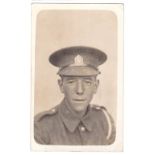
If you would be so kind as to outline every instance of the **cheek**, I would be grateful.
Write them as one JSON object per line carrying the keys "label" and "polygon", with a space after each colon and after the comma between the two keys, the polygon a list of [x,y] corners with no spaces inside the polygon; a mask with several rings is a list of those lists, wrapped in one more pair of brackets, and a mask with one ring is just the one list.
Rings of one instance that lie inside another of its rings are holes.
{"label": "cheek", "polygon": [[67,96],[71,97],[73,93],[75,88],[72,86],[64,86],[64,94]]}
{"label": "cheek", "polygon": [[94,97],[92,96],[94,95],[96,91],[96,87],[94,86],[88,86],[90,87],[86,87],[85,94],[88,98]]}

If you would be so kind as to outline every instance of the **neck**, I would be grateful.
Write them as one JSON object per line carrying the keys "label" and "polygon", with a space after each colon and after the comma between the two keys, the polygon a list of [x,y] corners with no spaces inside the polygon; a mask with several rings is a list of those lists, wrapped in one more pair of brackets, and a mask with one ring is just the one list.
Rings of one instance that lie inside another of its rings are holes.
{"label": "neck", "polygon": [[87,109],[86,109],[82,111],[75,111],[76,115],[81,118],[86,114]]}

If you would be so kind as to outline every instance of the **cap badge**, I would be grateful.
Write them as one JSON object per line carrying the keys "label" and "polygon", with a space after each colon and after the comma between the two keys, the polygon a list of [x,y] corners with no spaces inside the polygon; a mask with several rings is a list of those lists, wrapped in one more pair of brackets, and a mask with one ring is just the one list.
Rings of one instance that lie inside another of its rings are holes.
{"label": "cap badge", "polygon": [[83,57],[81,55],[77,55],[74,59],[74,63],[69,66],[86,66],[86,65],[83,60]]}

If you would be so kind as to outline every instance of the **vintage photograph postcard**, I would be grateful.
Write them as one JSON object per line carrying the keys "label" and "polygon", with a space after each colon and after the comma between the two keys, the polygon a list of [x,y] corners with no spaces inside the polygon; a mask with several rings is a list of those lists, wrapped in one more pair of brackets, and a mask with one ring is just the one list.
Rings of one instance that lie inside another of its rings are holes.
{"label": "vintage photograph postcard", "polygon": [[32,6],[32,91],[31,114],[31,147],[33,151],[115,151],[123,151],[123,4],[34,4]]}

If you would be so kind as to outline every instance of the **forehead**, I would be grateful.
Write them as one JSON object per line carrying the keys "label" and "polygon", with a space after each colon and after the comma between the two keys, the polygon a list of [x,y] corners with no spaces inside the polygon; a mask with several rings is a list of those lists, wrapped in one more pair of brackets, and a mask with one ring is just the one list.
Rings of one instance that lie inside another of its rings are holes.
{"label": "forehead", "polygon": [[61,76],[62,79],[66,80],[75,79],[79,79],[83,80],[86,79],[95,80],[96,78],[96,76]]}

